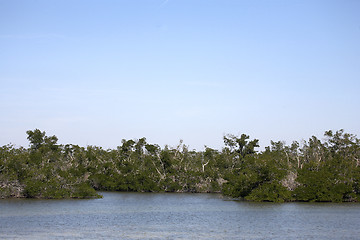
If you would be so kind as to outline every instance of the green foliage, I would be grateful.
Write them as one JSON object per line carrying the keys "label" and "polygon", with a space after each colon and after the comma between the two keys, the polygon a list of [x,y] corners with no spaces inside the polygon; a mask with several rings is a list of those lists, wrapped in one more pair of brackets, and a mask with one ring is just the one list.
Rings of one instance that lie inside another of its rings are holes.
{"label": "green foliage", "polygon": [[354,197],[353,189],[349,181],[348,177],[341,174],[342,171],[340,165],[333,165],[332,162],[319,163],[321,164],[310,163],[305,165],[303,169],[299,170],[299,174],[298,179],[300,186],[294,191],[294,195],[297,200],[302,201],[336,202],[340,202],[345,201]]}
{"label": "green foliage", "polygon": [[300,144],[294,141],[289,147],[282,141],[271,141],[271,145],[261,152],[257,152],[258,139],[251,140],[245,133],[239,136],[229,135],[224,136],[225,147],[220,151],[207,147],[202,151],[190,150],[181,140],[179,145],[173,148],[166,146],[162,149],[159,145],[146,143],[146,137],[135,140],[122,140],[121,145],[114,149],[107,150],[94,146],[80,147],[72,144],[58,145],[56,136],[46,136],[45,132],[36,129],[27,133],[30,144],[29,149],[15,147],[11,145],[0,147],[0,197],[57,198],[77,198],[98,197],[96,190],[117,191],[158,192],[162,191],[173,192],[220,192],[235,198],[251,201],[270,201],[274,202],[295,201],[358,201],[360,194],[360,140],[342,130],[325,132],[325,142],[314,136]]}
{"label": "green foliage", "polygon": [[244,198],[250,194],[253,189],[257,187],[260,183],[259,175],[252,171],[248,171],[248,172],[237,175],[239,176],[229,175],[225,178],[228,182],[223,186],[223,193],[232,197],[237,198]]}
{"label": "green foliage", "polygon": [[258,144],[259,140],[257,139],[251,140],[253,141],[249,141],[247,140],[251,137],[247,136],[249,135],[243,134],[239,137],[229,134],[225,136],[224,137],[224,142],[226,146],[230,147],[230,149],[237,153],[240,159],[244,158],[246,155],[250,155],[256,153],[255,148],[260,146]]}
{"label": "green foliage", "polygon": [[38,150],[42,148],[46,149],[53,151],[57,151],[58,149],[57,143],[58,139],[56,136],[52,136],[48,137],[45,132],[41,132],[38,128],[33,131],[30,130],[26,132],[28,135],[27,139],[30,141],[30,145],[31,149],[35,151]]}
{"label": "green foliage", "polygon": [[76,185],[73,192],[71,197],[76,198],[90,198],[95,197],[97,198],[102,197],[98,194],[97,194],[95,190],[89,185],[85,183],[81,183],[77,185]]}
{"label": "green foliage", "polygon": [[42,194],[46,186],[47,185],[43,182],[39,180],[35,180],[29,179],[25,181],[24,196],[28,198],[37,198],[41,197]]}
{"label": "green foliage", "polygon": [[246,200],[257,201],[281,202],[290,201],[291,199],[291,192],[279,183],[277,182],[268,182],[259,186],[253,190],[250,194],[245,197]]}

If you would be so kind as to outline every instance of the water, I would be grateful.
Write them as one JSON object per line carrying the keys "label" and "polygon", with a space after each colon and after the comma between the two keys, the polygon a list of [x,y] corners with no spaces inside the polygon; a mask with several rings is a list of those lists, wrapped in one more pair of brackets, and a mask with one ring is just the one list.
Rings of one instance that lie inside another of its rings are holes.
{"label": "water", "polygon": [[136,193],[113,193],[105,192],[102,199],[78,200],[38,200],[22,199],[0,200],[0,239],[360,239],[360,204],[352,203],[341,204],[321,203],[312,204],[306,203],[286,203],[282,204],[268,203],[257,203],[230,201],[217,194]]}

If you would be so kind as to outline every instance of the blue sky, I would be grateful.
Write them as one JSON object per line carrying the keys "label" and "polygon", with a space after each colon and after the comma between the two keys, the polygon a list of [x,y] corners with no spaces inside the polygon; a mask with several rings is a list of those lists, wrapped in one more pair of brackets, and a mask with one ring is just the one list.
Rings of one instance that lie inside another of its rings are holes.
{"label": "blue sky", "polygon": [[360,136],[360,13],[360,1],[354,0],[335,1],[285,0],[126,0],[78,0],[74,1],[66,0],[0,0],[0,145],[12,143],[18,146],[28,146],[25,131],[38,128],[50,135],[56,135],[61,143],[71,143],[85,146],[90,144],[112,149],[121,144],[121,139],[135,139],[146,137],[149,143],[176,146],[181,138],[192,149],[202,150],[204,145],[219,149],[223,147],[222,135],[229,133],[236,135],[246,133],[252,138],[258,138],[262,147],[268,146],[271,140],[284,140],[289,144],[294,140],[308,139],[312,134],[321,138],[324,131],[341,129]]}

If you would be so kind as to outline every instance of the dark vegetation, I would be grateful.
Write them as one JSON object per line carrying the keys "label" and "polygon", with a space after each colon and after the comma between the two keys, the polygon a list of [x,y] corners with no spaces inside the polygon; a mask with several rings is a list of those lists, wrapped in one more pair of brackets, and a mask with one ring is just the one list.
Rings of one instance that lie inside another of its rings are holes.
{"label": "dark vegetation", "polygon": [[145,138],[134,140],[123,140],[121,145],[116,148],[107,150],[94,146],[82,147],[70,144],[58,145],[56,136],[46,136],[45,132],[36,129],[27,133],[30,144],[29,148],[16,148],[10,144],[0,148],[0,198],[16,197],[37,198],[77,198],[100,197],[96,191],[172,192],[219,192],[235,198],[256,201],[272,201],[276,202],[293,201],[329,201],[333,202],[356,201],[360,200],[360,140],[342,130],[325,132],[323,142],[314,136],[300,144],[295,142],[288,146],[283,142],[274,142],[262,152],[255,152],[258,145],[258,139],[251,140],[245,133],[240,136],[228,135],[224,136],[225,147],[220,151],[207,147],[202,152],[191,150],[180,141],[179,145],[173,148],[166,146],[162,148],[155,144],[148,144]]}

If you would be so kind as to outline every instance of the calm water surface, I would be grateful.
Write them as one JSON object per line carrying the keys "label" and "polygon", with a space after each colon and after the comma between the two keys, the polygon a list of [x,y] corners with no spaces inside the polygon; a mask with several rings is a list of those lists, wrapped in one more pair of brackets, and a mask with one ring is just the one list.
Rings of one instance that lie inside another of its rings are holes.
{"label": "calm water surface", "polygon": [[341,204],[319,203],[315,204],[303,203],[287,203],[283,204],[265,203],[256,203],[229,201],[216,194],[128,193],[113,193],[105,192],[102,199],[80,200],[36,200],[22,199],[0,200],[0,239],[360,239],[360,204],[347,203]]}

